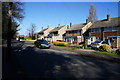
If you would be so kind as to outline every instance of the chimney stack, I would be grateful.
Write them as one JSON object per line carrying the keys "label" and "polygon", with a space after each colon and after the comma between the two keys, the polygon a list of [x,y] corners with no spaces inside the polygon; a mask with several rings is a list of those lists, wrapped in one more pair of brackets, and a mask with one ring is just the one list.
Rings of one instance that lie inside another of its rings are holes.
{"label": "chimney stack", "polygon": [[60,24],[58,24],[58,27],[60,27]]}
{"label": "chimney stack", "polygon": [[107,20],[110,21],[110,16],[111,15],[107,14]]}
{"label": "chimney stack", "polygon": [[86,19],[86,25],[88,23],[88,19]]}
{"label": "chimney stack", "polygon": [[70,21],[70,26],[71,28],[72,24]]}

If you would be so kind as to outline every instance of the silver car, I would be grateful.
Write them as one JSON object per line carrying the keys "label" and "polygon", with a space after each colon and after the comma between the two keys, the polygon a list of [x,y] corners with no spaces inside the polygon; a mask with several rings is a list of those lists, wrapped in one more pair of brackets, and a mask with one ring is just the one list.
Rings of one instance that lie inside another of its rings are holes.
{"label": "silver car", "polygon": [[99,48],[101,45],[106,44],[110,45],[108,42],[104,41],[96,41],[92,43],[91,42],[91,47],[94,48]]}

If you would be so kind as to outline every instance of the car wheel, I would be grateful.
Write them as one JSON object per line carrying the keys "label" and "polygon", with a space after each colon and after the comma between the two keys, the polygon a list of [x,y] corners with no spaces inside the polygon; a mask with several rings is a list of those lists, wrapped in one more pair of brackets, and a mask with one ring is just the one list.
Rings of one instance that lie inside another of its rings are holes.
{"label": "car wheel", "polygon": [[37,45],[39,46],[37,47],[41,49],[43,47],[41,45]]}
{"label": "car wheel", "polygon": [[50,47],[47,48],[50,49]]}

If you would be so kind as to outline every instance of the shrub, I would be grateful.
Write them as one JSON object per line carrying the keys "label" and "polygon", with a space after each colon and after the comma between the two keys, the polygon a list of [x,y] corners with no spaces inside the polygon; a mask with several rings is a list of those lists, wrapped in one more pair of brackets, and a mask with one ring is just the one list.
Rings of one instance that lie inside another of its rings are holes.
{"label": "shrub", "polygon": [[115,53],[120,55],[120,48],[116,50]]}
{"label": "shrub", "polygon": [[53,42],[54,45],[59,46],[67,46],[69,44],[66,42],[58,42],[57,41]]}
{"label": "shrub", "polygon": [[32,40],[32,38],[30,37],[25,37],[25,40]]}
{"label": "shrub", "polygon": [[98,50],[109,52],[111,52],[111,47],[109,45],[105,44],[104,44],[98,48],[100,49]]}

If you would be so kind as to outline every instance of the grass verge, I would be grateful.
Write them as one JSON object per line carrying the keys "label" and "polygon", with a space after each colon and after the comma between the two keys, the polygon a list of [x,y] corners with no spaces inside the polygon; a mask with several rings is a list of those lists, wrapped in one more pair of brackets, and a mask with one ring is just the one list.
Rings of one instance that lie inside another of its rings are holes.
{"label": "grass verge", "polygon": [[112,53],[108,52],[97,51],[93,51],[93,53],[102,54],[112,56],[116,56],[120,57],[120,55],[116,54],[115,55],[115,51],[110,52]]}
{"label": "grass verge", "polygon": [[54,47],[59,47],[69,49],[73,49],[73,50],[78,48],[73,47],[61,46],[51,45]]}

